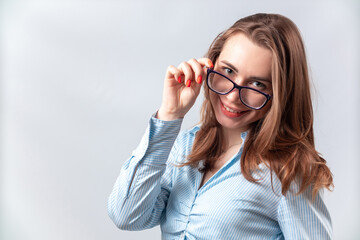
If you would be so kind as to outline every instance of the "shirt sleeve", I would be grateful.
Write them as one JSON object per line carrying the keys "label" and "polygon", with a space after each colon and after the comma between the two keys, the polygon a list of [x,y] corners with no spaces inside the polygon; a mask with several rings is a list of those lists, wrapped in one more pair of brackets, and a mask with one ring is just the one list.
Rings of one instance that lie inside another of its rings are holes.
{"label": "shirt sleeve", "polygon": [[311,188],[309,188],[301,194],[296,194],[288,192],[286,196],[281,196],[280,203],[278,209],[278,221],[285,239],[322,239],[332,239],[332,225],[330,215],[323,200],[323,189],[319,192],[314,200],[312,200],[311,192]]}
{"label": "shirt sleeve", "polygon": [[171,149],[180,130],[182,119],[170,121],[164,121],[151,117],[149,125],[140,143],[131,156],[124,164],[116,181],[108,201],[108,214],[118,228],[125,230],[140,230],[150,228],[159,224],[169,196],[171,188],[171,181],[173,165],[167,163]]}

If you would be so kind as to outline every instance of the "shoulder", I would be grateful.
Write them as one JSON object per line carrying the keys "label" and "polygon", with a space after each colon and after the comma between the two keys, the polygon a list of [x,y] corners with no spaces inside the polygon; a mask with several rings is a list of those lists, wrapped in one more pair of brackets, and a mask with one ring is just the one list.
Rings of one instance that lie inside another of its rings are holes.
{"label": "shoulder", "polygon": [[284,196],[282,196],[278,209],[278,221],[286,240],[292,236],[298,236],[295,238],[316,239],[332,239],[332,221],[328,210],[323,199],[323,190],[318,192],[314,199],[312,199],[311,190],[312,190],[310,186],[306,191],[299,194],[295,192],[299,188],[295,182],[293,188]]}
{"label": "shoulder", "polygon": [[324,189],[321,189],[313,199],[312,194],[312,186],[308,187],[305,191],[299,193],[300,187],[300,181],[296,180],[292,182],[288,191],[285,195],[282,195],[281,190],[282,186],[280,181],[274,172],[272,174],[268,167],[264,164],[259,164],[259,175],[261,178],[261,185],[264,187],[272,187],[275,194],[277,197],[277,220],[286,240],[287,238],[296,239],[331,239],[332,233],[332,224],[331,217],[324,201]]}
{"label": "shoulder", "polygon": [[177,147],[181,147],[191,145],[191,147],[195,139],[196,134],[200,128],[201,127],[197,125],[187,130],[181,130],[176,140],[175,146]]}
{"label": "shoulder", "polygon": [[197,125],[189,129],[180,131],[178,135],[174,144],[171,152],[173,160],[175,160],[175,162],[180,163],[184,162],[186,160],[186,156],[190,154],[192,149],[193,143],[195,139],[196,133],[200,130],[200,126]]}

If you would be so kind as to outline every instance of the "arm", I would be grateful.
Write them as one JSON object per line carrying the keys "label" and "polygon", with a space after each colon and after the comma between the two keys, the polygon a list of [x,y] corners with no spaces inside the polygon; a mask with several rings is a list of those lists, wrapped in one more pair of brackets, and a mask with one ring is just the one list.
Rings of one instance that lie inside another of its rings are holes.
{"label": "arm", "polygon": [[278,209],[278,221],[285,239],[317,239],[321,240],[326,239],[332,239],[332,225],[330,216],[322,198],[323,192],[319,192],[314,200],[311,199],[311,188],[309,188],[303,193],[297,195],[289,192],[286,196],[281,196],[280,203]]}
{"label": "arm", "polygon": [[152,118],[148,129],[139,146],[133,153],[132,157],[126,161],[116,182],[108,202],[108,211],[111,218],[118,227],[125,230],[138,230],[152,227],[160,223],[161,216],[166,206],[167,200],[171,190],[171,163],[166,167],[166,162],[169,156],[170,150],[180,129],[181,120],[193,105],[200,91],[202,80],[206,74],[206,67],[212,67],[213,63],[208,59],[202,58],[198,60],[192,59],[187,62],[181,63],[178,68],[169,65],[165,78],[162,103],[157,115],[158,119]]}
{"label": "arm", "polygon": [[170,164],[166,166],[167,161],[170,151],[179,132],[182,120],[180,119],[172,121],[163,121],[153,118],[150,121],[149,126],[139,145],[130,158],[124,163],[119,176],[114,186],[108,201],[108,212],[110,217],[118,228],[125,230],[139,230],[153,227],[159,224],[163,212],[166,206],[167,201],[171,188],[171,173],[173,166]]}

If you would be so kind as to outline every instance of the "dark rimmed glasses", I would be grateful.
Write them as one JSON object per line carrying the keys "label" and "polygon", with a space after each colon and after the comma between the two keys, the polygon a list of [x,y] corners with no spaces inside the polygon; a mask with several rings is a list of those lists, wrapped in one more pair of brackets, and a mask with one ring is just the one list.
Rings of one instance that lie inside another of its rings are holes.
{"label": "dark rimmed glasses", "polygon": [[207,73],[207,77],[206,82],[209,89],[216,93],[221,95],[225,95],[229,93],[235,89],[235,88],[239,90],[239,97],[242,103],[246,106],[254,110],[258,110],[265,106],[268,101],[270,100],[272,96],[259,90],[249,87],[244,86],[240,86],[227,77],[220,73],[212,69],[208,68]]}

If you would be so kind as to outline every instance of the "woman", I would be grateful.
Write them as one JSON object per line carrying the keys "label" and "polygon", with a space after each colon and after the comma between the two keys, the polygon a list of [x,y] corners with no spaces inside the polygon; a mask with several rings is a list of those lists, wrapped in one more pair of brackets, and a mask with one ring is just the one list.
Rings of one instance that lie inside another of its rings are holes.
{"label": "woman", "polygon": [[[208,52],[206,58],[194,59],[181,63],[178,67],[170,66],[166,73],[162,105],[150,121],[149,126],[139,146],[123,166],[109,199],[109,215],[118,227],[125,230],[141,230],[161,224],[162,239],[330,239],[332,235],[331,219],[322,198],[323,188],[332,188],[332,175],[324,160],[316,151],[314,146],[312,109],[306,57],[300,34],[295,24],[284,16],[272,14],[257,14],[239,20],[215,39]],[[199,93],[203,80],[205,96],[200,125],[179,134],[182,119],[194,103]]]}

